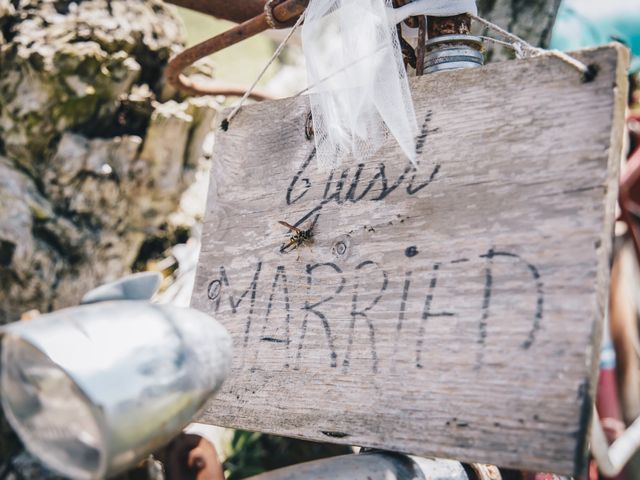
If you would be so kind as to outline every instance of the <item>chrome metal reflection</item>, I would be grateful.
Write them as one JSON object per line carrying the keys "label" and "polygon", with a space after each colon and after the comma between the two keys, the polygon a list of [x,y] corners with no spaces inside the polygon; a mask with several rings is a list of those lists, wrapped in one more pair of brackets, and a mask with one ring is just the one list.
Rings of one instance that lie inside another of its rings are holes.
{"label": "chrome metal reflection", "polygon": [[143,301],[111,301],[75,307],[47,314],[28,322],[16,322],[0,329],[3,335],[2,372],[0,379],[3,407],[9,421],[32,453],[53,469],[64,475],[81,479],[103,478],[128,468],[167,442],[187,425],[221,384],[229,371],[231,360],[231,339],[222,326],[209,316],[196,310],[165,305],[156,305]]}
{"label": "chrome metal reflection", "polygon": [[428,40],[425,44],[426,49],[425,62],[425,73],[433,73],[441,71],[465,68],[473,68],[482,66],[484,63],[484,57],[482,51],[482,43],[479,37],[468,35],[441,35]]}

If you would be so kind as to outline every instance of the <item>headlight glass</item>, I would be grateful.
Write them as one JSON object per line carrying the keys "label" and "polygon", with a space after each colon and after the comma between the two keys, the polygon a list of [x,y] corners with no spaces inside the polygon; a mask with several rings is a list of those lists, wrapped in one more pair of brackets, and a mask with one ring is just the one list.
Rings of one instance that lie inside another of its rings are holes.
{"label": "headlight glass", "polygon": [[2,367],[0,375],[0,384],[3,407],[8,420],[29,451],[51,469],[66,476],[79,479],[93,478],[104,460],[101,447],[104,443],[100,433],[100,428],[85,396],[73,381],[45,355],[28,343],[8,333],[2,340]]}

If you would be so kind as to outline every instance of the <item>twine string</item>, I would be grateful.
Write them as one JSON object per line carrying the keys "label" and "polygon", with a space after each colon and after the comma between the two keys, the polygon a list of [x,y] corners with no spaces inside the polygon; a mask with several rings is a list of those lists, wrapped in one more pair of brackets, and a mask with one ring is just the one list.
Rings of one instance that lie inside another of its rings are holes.
{"label": "twine string", "polygon": [[305,12],[303,12],[287,34],[281,43],[280,43],[267,63],[258,75],[252,84],[229,114],[222,122],[222,127],[225,131],[231,121],[236,115],[261,79],[271,65],[280,55],[286,45],[299,26],[301,25],[304,19]]}
{"label": "twine string", "polygon": [[512,48],[518,58],[527,58],[545,55],[550,56],[554,56],[572,67],[581,73],[583,78],[587,81],[593,78],[594,74],[593,68],[576,59],[565,53],[555,49],[549,50],[533,46],[520,37],[479,16],[470,14],[471,18],[480,23],[490,30],[494,31],[510,41],[508,42],[491,37],[481,36],[482,39]]}

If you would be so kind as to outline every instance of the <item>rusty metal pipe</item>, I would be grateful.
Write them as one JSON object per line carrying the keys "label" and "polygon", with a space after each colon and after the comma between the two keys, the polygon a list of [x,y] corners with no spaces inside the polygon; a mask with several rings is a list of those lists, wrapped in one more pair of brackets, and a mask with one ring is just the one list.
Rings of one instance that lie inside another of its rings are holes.
{"label": "rusty metal pipe", "polygon": [[244,22],[263,13],[264,7],[266,0],[164,0],[169,3],[222,19],[238,23]]}
{"label": "rusty metal pipe", "polygon": [[237,26],[232,29],[198,44],[181,52],[177,55],[168,63],[165,74],[170,84],[176,88],[186,93],[195,95],[218,94],[219,90],[213,85],[206,84],[193,80],[182,74],[183,70],[198,60],[259,33],[268,28],[264,13],[247,21]]}
{"label": "rusty metal pipe", "polygon": [[[170,84],[187,93],[195,95],[213,95],[220,94],[220,88],[211,84],[203,84],[189,78],[182,74],[183,70],[198,60],[264,31],[273,26],[269,24],[264,9],[262,13],[217,36],[213,37],[185,50],[173,58],[167,66],[165,74]],[[273,6],[272,13],[273,19],[283,26],[303,13],[309,0],[286,0]]]}

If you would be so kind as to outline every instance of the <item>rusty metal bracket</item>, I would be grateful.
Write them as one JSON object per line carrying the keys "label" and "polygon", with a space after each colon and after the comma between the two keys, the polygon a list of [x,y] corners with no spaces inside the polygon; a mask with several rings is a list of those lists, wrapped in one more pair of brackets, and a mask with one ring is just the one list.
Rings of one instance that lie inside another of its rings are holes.
{"label": "rusty metal bracket", "polygon": [[[182,74],[185,69],[196,61],[271,28],[267,15],[264,10],[260,14],[249,19],[229,30],[183,51],[170,60],[165,73],[169,83],[176,88],[193,95],[213,95],[220,94],[220,87],[215,85],[202,83],[189,78]],[[290,21],[294,21],[304,12],[309,0],[282,0],[267,3],[264,8],[269,10],[269,16],[273,21],[274,25],[286,27]],[[263,95],[253,93],[251,97],[255,99],[264,99]]]}

